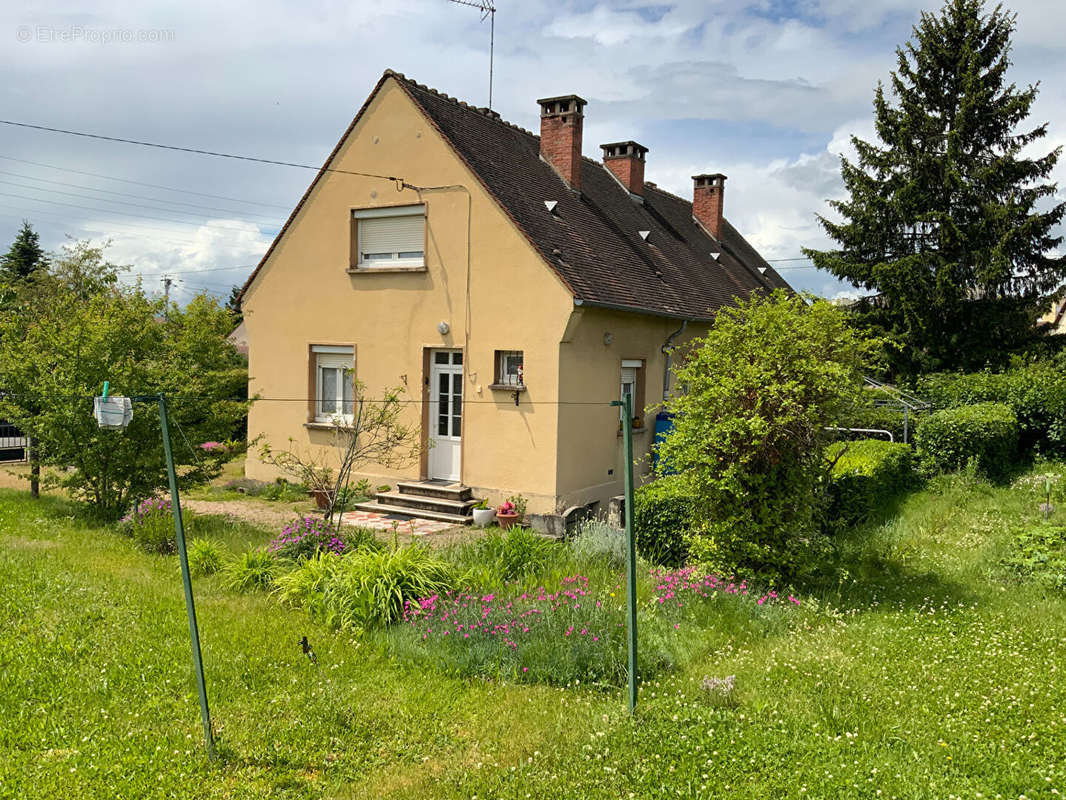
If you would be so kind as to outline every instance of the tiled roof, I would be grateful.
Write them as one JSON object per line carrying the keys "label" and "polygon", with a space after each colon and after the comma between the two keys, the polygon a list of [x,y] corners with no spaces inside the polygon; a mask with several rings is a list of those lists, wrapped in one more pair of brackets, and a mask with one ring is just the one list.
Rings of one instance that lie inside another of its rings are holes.
{"label": "tiled roof", "polygon": [[[583,158],[580,193],[572,191],[540,155],[539,136],[501,120],[495,113],[472,107],[394,73],[393,74],[573,292],[577,303],[612,307],[681,318],[710,319],[715,309],[754,291],[789,286],[727,221],[723,241],[718,243],[693,220],[691,202],[645,183],[643,204],[635,200],[601,163]],[[558,202],[552,213],[545,207],[545,200]]]}
{"label": "tiled roof", "polygon": [[[754,291],[790,287],[727,221],[722,242],[717,241],[693,220],[691,202],[645,183],[643,203],[637,202],[601,163],[583,158],[580,193],[573,191],[539,155],[539,136],[500,119],[497,113],[465,104],[388,70],[373,92],[389,77],[396,79],[572,292],[576,303],[686,319],[710,319],[716,309]],[[291,216],[260,264],[264,263],[292,220]],[[345,139],[369,103],[370,98],[340,141]],[[294,217],[314,187],[313,183],[293,213]],[[546,201],[557,202],[552,212],[545,205]],[[255,279],[256,269],[244,289]],[[326,160],[327,167],[338,149]]]}

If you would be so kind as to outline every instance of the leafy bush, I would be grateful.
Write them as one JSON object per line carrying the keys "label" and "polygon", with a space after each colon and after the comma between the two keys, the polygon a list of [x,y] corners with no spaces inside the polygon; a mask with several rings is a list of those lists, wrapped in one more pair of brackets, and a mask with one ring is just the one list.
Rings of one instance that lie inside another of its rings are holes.
{"label": "leafy bush", "polygon": [[278,536],[269,543],[268,550],[280,558],[285,558],[298,561],[313,555],[321,550],[325,550],[339,554],[343,553],[347,548],[342,536],[327,522],[321,516],[305,516],[286,525]]}
{"label": "leafy bush", "polygon": [[610,527],[605,521],[590,518],[581,524],[570,544],[574,557],[585,563],[599,561],[616,568],[624,566],[626,558],[626,548],[625,531]]}
{"label": "leafy bush", "polygon": [[910,446],[902,443],[868,439],[858,441],[833,443],[826,450],[826,458],[834,464],[829,479],[829,518],[851,524],[868,518],[886,503],[913,486],[916,478],[913,453]]}
{"label": "leafy bush", "polygon": [[188,543],[187,552],[190,574],[195,577],[213,574],[221,569],[223,562],[223,549],[218,543],[211,540],[200,538],[194,538]]}
{"label": "leafy bush", "polygon": [[1008,406],[998,403],[980,403],[935,412],[925,419],[916,433],[916,448],[922,472],[928,475],[955,470],[966,465],[972,459],[980,472],[991,477],[1001,476],[1014,461],[1018,446],[1018,423],[1013,411]]}
{"label": "leafy bush", "polygon": [[[886,430],[893,434],[893,442],[904,442],[904,414],[900,407],[865,405],[853,410],[838,420],[838,426],[844,427]],[[907,414],[907,439],[912,442],[917,426],[926,414],[912,411]],[[840,439],[865,439],[873,435],[866,433],[849,434],[841,432]]]}
{"label": "leafy bush", "polygon": [[442,593],[450,588],[454,579],[452,566],[418,544],[389,550],[358,550],[340,558],[324,583],[322,602],[327,623],[356,632],[377,627],[383,627],[400,618],[406,601]]}
{"label": "leafy bush", "polygon": [[507,530],[492,530],[473,545],[473,561],[487,572],[493,579],[505,582],[541,571],[563,547],[556,542],[540,535],[528,528],[514,527]]}
{"label": "leafy bush", "polygon": [[336,553],[326,550],[319,550],[304,560],[294,569],[276,579],[275,592],[283,604],[304,608],[313,615],[322,615],[325,611],[324,598],[326,586],[333,576],[342,557]]}
{"label": "leafy bush", "polygon": [[1005,372],[953,373],[935,373],[919,378],[915,390],[939,409],[986,402],[1004,403],[1012,408],[1018,420],[1021,448],[1027,452],[1031,450],[1047,455],[1066,455],[1066,359],[1060,358],[1026,364],[1017,364]]}
{"label": "leafy bush", "polygon": [[1066,526],[1042,524],[1022,531],[1016,534],[1011,553],[1003,563],[1021,576],[1032,579],[1057,589],[1066,589]]}
{"label": "leafy bush", "polygon": [[136,505],[121,520],[120,529],[129,536],[143,549],[148,552],[163,554],[175,553],[176,549],[175,523],[170,500],[165,498],[151,498]]}
{"label": "leafy bush", "polygon": [[223,568],[225,585],[230,589],[242,592],[246,591],[267,589],[271,587],[279,571],[278,560],[272,552],[266,549],[255,549],[243,553],[228,561]]}
{"label": "leafy bush", "polygon": [[693,514],[697,504],[693,493],[681,476],[666,476],[638,489],[634,496],[633,523],[638,553],[649,562],[669,566],[680,566],[688,557],[687,539],[692,526]]}
{"label": "leafy bush", "polygon": [[663,471],[681,476],[695,498],[688,554],[709,570],[720,574],[755,575],[768,582],[792,580],[817,568],[829,549],[820,528],[824,501],[822,460],[824,445],[832,438],[825,430],[866,399],[862,377],[870,367],[880,341],[863,338],[851,324],[846,313],[828,303],[778,291],[768,296],[754,296],[717,312],[711,332],[694,342],[676,370],[677,383],[687,387],[664,404],[666,411],[673,414],[674,425],[658,448]]}

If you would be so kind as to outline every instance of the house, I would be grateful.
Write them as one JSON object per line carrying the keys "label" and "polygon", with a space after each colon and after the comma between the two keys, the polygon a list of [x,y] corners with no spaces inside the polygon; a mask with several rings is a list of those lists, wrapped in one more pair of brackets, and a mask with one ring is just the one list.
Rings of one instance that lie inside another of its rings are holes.
{"label": "house", "polygon": [[[250,354],[249,393],[263,398],[250,409],[249,433],[282,448],[291,439],[296,447],[331,454],[331,420],[350,411],[351,384],[343,379],[350,369],[372,399],[386,387],[402,385],[410,397],[410,421],[420,426],[425,447],[420,461],[403,470],[364,467],[371,484],[400,484],[400,494],[426,494],[419,480],[444,485],[436,511],[467,511],[467,489],[495,504],[516,493],[527,498],[529,511],[550,518],[575,507],[600,507],[623,490],[620,410],[608,404],[629,393],[635,402],[635,452],[647,454],[654,438],[654,420],[644,414],[670,390],[670,350],[706,332],[716,309],[748,294],[788,285],[724,217],[724,174],[695,175],[692,200],[676,196],[644,180],[649,149],[631,140],[604,144],[602,163],[581,156],[586,101],[575,95],[541,99],[539,136],[502,120],[496,112],[461,102],[386,70],[241,291]],[[246,464],[248,477],[270,480],[276,475],[252,453]],[[381,503],[418,504],[391,491],[378,498]]]}

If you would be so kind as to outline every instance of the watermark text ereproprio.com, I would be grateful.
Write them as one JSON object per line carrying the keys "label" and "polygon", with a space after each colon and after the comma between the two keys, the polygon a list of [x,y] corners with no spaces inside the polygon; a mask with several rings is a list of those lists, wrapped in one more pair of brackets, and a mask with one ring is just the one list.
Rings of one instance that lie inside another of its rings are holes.
{"label": "watermark text ereproprio.com", "polygon": [[171,29],[121,28],[106,28],[75,25],[65,26],[21,25],[16,28],[16,40],[21,43],[75,43],[108,44],[159,43],[176,41],[175,31]]}

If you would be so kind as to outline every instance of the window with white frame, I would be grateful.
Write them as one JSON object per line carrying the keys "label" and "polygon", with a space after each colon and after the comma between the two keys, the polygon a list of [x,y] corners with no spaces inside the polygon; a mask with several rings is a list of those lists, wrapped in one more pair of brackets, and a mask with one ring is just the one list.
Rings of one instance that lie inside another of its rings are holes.
{"label": "window with white frame", "polygon": [[496,351],[496,371],[494,384],[500,386],[511,386],[515,387],[524,386],[524,362],[523,351]]}
{"label": "window with white frame", "polygon": [[425,227],[425,205],[409,206],[357,210],[353,211],[353,233],[355,240],[356,257],[353,266],[362,269],[401,267],[424,267]]}
{"label": "window with white frame", "polygon": [[[630,398],[633,417],[633,426],[638,429],[643,427],[644,385],[644,361],[640,359],[623,359],[621,369],[621,385],[620,398],[624,403],[626,396]],[[624,405],[619,414],[624,414]]]}
{"label": "window with white frame", "polygon": [[338,346],[312,346],[312,356],[314,360],[315,419],[322,422],[351,421],[353,417],[354,393],[353,373],[354,369],[354,352],[352,347]]}

